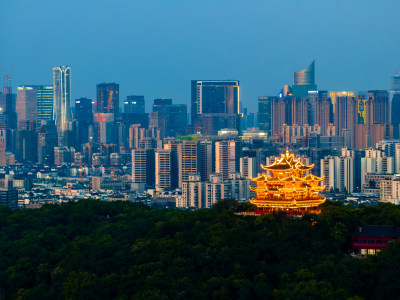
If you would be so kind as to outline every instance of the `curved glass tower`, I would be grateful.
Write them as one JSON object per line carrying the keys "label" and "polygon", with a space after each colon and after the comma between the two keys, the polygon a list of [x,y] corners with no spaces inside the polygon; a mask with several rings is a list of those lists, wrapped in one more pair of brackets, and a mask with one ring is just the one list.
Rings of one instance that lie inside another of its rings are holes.
{"label": "curved glass tower", "polygon": [[314,85],[315,83],[315,61],[313,61],[308,67],[302,70],[295,72],[294,73],[294,85]]}
{"label": "curved glass tower", "polygon": [[72,121],[72,117],[70,103],[71,81],[71,70],[69,66],[62,66],[58,67],[53,67],[53,90],[54,94],[53,111],[53,118],[58,129],[62,131],[66,130],[66,123]]}
{"label": "curved glass tower", "polygon": [[295,72],[294,73],[294,79],[292,91],[293,95],[293,97],[308,97],[308,92],[311,91],[315,91],[317,90],[317,86],[315,83],[315,61],[313,61],[308,67],[302,70]]}

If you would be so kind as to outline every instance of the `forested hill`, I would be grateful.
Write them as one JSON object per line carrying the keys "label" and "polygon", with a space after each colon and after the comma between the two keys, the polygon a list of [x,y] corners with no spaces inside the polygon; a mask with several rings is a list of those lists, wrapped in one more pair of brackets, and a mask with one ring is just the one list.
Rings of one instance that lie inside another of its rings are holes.
{"label": "forested hill", "polygon": [[352,208],[333,203],[324,203],[321,215],[307,215],[300,219],[281,214],[252,217],[237,216],[222,203],[213,209],[192,212],[177,210],[159,210],[128,202],[104,202],[86,200],[59,205],[46,205],[39,209],[11,211],[4,207],[0,207],[0,299],[228,299],[395,299],[400,297],[400,242],[395,242],[377,256],[358,259],[347,254],[348,243],[346,234],[361,224],[387,224],[400,226],[400,208],[389,204],[381,204],[375,207]]}

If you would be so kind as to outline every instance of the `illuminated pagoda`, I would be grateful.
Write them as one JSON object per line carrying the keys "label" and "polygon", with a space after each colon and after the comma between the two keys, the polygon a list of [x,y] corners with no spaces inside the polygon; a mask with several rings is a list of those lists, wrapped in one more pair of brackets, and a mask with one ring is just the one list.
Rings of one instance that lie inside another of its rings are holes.
{"label": "illuminated pagoda", "polygon": [[326,188],[319,185],[323,178],[315,176],[311,174],[304,176],[304,173],[314,168],[314,164],[309,166],[301,163],[300,158],[296,158],[287,150],[285,154],[282,154],[280,158],[276,158],[273,164],[267,166],[261,165],[262,169],[266,171],[265,174],[251,180],[256,183],[256,187],[251,186],[250,189],[258,195],[250,202],[257,206],[256,213],[270,213],[276,211],[285,211],[290,214],[320,213],[318,206],[327,200],[319,196],[319,192]]}

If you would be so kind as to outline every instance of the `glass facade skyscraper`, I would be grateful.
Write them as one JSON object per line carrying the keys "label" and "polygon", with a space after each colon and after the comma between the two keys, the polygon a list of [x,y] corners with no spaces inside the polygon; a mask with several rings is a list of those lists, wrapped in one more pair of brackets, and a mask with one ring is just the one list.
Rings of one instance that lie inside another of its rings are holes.
{"label": "glass facade skyscraper", "polygon": [[70,104],[71,90],[71,68],[68,66],[62,66],[58,67],[53,67],[53,90],[54,94],[53,113],[53,117],[56,125],[58,129],[62,131],[66,130],[67,122],[72,121],[72,116]]}
{"label": "glass facade skyscraper", "polygon": [[119,114],[119,84],[113,83],[102,83],[97,85],[97,113],[110,113]]}
{"label": "glass facade skyscraper", "polygon": [[37,100],[37,117],[36,115],[37,122],[45,121],[54,119],[53,118],[53,105],[54,99],[53,86],[41,85],[37,86],[33,86],[36,88]]}
{"label": "glass facade skyscraper", "polygon": [[214,134],[219,130],[223,128],[230,128],[240,130],[240,104],[240,92],[239,81],[235,80],[191,80],[191,120],[196,132],[199,128],[207,134]]}

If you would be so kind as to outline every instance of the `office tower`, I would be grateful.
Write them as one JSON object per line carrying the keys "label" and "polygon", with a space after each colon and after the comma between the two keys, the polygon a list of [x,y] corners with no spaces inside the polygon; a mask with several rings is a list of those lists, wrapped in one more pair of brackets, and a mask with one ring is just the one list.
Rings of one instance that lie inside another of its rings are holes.
{"label": "office tower", "polygon": [[294,80],[292,88],[292,91],[293,97],[304,97],[304,98],[308,97],[308,92],[311,91],[315,91],[317,90],[317,86],[315,83],[315,61],[313,61],[308,67],[300,71],[294,72]]}
{"label": "office tower", "polygon": [[48,121],[40,127],[38,135],[38,163],[46,165],[52,165],[54,162],[54,147],[58,147],[58,138],[57,129],[53,121]]}
{"label": "office tower", "polygon": [[166,98],[158,98],[153,100],[153,112],[156,112],[162,110],[164,106],[168,105],[172,105],[172,99]]}
{"label": "office tower", "polygon": [[191,119],[195,132],[203,130],[205,134],[210,134],[214,135],[220,130],[224,128],[236,129],[236,130],[240,131],[240,94],[239,81],[219,81],[191,80]]}
{"label": "office tower", "polygon": [[266,131],[268,135],[271,135],[272,119],[273,118],[272,111],[272,101],[277,101],[278,97],[266,97],[262,96],[258,98],[258,126],[260,130],[265,131]]}
{"label": "office tower", "polygon": [[20,129],[19,123],[23,123],[28,122],[34,124],[36,123],[37,101],[37,92],[35,87],[27,86],[21,86],[17,88],[16,114],[17,112],[18,128]]}
{"label": "office tower", "polygon": [[36,94],[37,102],[36,106],[37,108],[36,119],[38,123],[37,127],[39,127],[40,126],[42,121],[48,121],[53,119],[53,111],[54,97],[53,86],[43,85],[35,85],[37,86],[33,86],[36,90]]}
{"label": "office tower", "polygon": [[215,144],[215,172],[221,174],[224,179],[228,179],[229,175],[236,172],[240,171],[239,161],[240,153],[240,147],[241,143],[237,141],[216,141]]}
{"label": "office tower", "polygon": [[210,176],[215,170],[215,160],[213,148],[213,142],[209,141],[200,141],[199,146],[200,158],[200,177],[201,181],[205,181],[209,180]]}
{"label": "office tower", "polygon": [[17,209],[18,207],[18,190],[15,188],[8,186],[4,188],[0,188],[0,205],[3,205],[8,207],[12,209]]}
{"label": "office tower", "polygon": [[38,158],[38,133],[34,130],[17,130],[15,138],[16,142],[15,149],[15,157],[18,162],[28,161],[32,162],[36,162]]}
{"label": "office tower", "polygon": [[72,117],[70,104],[71,92],[71,68],[68,66],[62,66],[58,67],[53,67],[53,93],[54,98],[53,107],[53,117],[56,126],[58,130],[63,131],[67,129],[67,123],[72,121]]}
{"label": "office tower", "polygon": [[185,135],[185,131],[187,123],[187,105],[181,104],[176,104],[172,105],[169,105],[165,106],[166,124],[166,133],[165,133],[167,137],[174,137],[180,135]]}
{"label": "office tower", "polygon": [[178,155],[178,165],[179,183],[179,187],[182,187],[183,182],[188,180],[190,175],[194,175],[198,173],[199,169],[199,162],[198,141],[181,141],[183,142],[177,145]]}
{"label": "office tower", "polygon": [[81,145],[90,142],[89,131],[92,127],[93,121],[92,104],[92,100],[87,98],[81,98],[75,100],[75,118],[78,123],[78,144]]}
{"label": "office tower", "polygon": [[113,83],[102,83],[97,85],[97,113],[110,113],[119,114],[119,84]]}
{"label": "office tower", "polygon": [[389,95],[389,102],[391,114],[391,122],[393,125],[393,138],[397,138],[396,139],[400,138],[400,128],[399,130],[400,122],[400,77],[396,72],[396,75],[392,77],[391,88]]}
{"label": "office tower", "polygon": [[145,101],[144,96],[134,95],[130,95],[132,96],[127,96],[127,98],[125,102],[124,103],[124,113],[139,113],[144,114],[145,112]]}
{"label": "office tower", "polygon": [[170,187],[171,185],[171,150],[157,149],[155,152],[155,186],[157,190]]}

